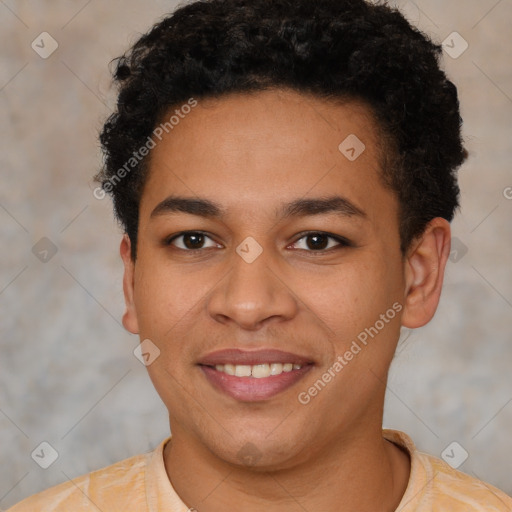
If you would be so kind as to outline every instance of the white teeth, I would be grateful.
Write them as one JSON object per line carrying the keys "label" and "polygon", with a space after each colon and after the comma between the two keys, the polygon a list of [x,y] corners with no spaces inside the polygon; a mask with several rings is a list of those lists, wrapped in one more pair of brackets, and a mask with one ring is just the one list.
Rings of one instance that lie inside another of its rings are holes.
{"label": "white teeth", "polygon": [[283,364],[279,363],[274,363],[270,365],[270,371],[271,375],[279,375],[283,370]]}
{"label": "white teeth", "polygon": [[235,375],[235,366],[231,364],[228,364],[224,365],[217,365],[225,368],[222,370],[223,369],[219,370],[217,367],[217,370],[222,371],[229,375]]}
{"label": "white teeth", "polygon": [[269,377],[271,373],[270,372],[270,365],[268,364],[263,364],[259,365],[255,365],[252,367],[252,371],[251,373],[253,378],[260,378]]}
{"label": "white teeth", "polygon": [[249,365],[235,365],[235,376],[240,377],[247,377],[251,376],[251,366]]}
{"label": "white teeth", "polygon": [[215,365],[215,369],[220,372],[241,377],[265,378],[274,375],[279,375],[284,372],[290,372],[293,370],[301,369],[303,365],[295,363],[296,364],[288,363],[273,363],[269,364],[265,363],[266,364],[250,365],[237,365],[229,364],[221,365],[223,364]]}

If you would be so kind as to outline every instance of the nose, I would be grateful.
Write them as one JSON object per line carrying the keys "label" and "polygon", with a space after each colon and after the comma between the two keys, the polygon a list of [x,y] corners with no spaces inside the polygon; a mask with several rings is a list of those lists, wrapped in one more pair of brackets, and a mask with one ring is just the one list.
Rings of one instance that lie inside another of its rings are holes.
{"label": "nose", "polygon": [[218,284],[209,297],[207,306],[210,316],[218,322],[225,323],[233,322],[243,329],[248,330],[257,330],[270,322],[291,320],[297,313],[298,305],[293,292],[286,282],[286,277],[282,271],[284,262],[278,262],[271,257],[270,251],[263,250],[256,259],[245,258],[235,251],[231,256],[232,264],[227,274]]}

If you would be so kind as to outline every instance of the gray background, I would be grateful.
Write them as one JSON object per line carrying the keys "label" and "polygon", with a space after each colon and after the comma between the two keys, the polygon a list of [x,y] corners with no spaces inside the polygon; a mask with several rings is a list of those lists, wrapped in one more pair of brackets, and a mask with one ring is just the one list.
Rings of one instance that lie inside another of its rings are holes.
{"label": "gray background", "polygon": [[[122,265],[118,252],[121,231],[113,220],[110,201],[94,199],[92,176],[102,162],[96,134],[114,102],[107,65],[165,13],[174,10],[176,2],[129,0],[120,1],[6,0],[0,2],[1,61],[0,74],[0,221],[2,241],[0,287],[0,507],[5,508],[34,492],[154,447],[168,432],[167,414],[147,376],[145,368],[132,353],[139,339],[123,329]],[[398,2],[410,19],[440,42],[457,30],[470,46],[457,60],[445,55],[445,67],[459,88],[465,125],[464,134],[471,157],[460,173],[463,208],[452,226],[459,251],[449,263],[442,300],[436,318],[426,327],[405,333],[392,367],[385,411],[385,427],[407,431],[421,450],[438,456],[454,440],[470,454],[460,469],[512,493],[512,385],[510,376],[512,292],[510,253],[512,248],[511,203],[503,192],[512,186],[511,159],[512,122],[512,82],[510,61],[512,0],[429,0],[420,2]],[[56,462],[44,471],[31,459],[31,452],[44,440],[60,453]],[[42,59],[30,46],[43,31],[49,32],[60,46],[48,59]],[[45,264],[31,250],[43,237],[50,239],[58,251]]]}

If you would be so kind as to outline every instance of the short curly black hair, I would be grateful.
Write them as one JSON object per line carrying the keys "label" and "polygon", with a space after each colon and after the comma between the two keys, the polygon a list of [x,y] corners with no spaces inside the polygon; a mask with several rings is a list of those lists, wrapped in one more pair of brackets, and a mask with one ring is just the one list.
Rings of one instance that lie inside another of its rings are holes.
{"label": "short curly black hair", "polygon": [[400,241],[403,254],[432,218],[441,217],[451,221],[459,204],[456,170],[468,156],[463,144],[457,90],[440,66],[442,47],[409,23],[400,12],[384,3],[373,3],[363,0],[198,0],[181,6],[142,36],[126,54],[115,59],[114,80],[119,87],[117,109],[105,123],[100,138],[105,157],[103,168],[93,177],[102,185],[96,190],[113,194],[114,214],[132,241],[132,260],[136,260],[139,205],[148,169],[147,148],[153,131],[173,108],[201,98],[217,98],[230,93],[286,88],[327,100],[342,101],[359,100],[369,107],[386,142],[382,163],[382,181],[396,192],[400,207]]}

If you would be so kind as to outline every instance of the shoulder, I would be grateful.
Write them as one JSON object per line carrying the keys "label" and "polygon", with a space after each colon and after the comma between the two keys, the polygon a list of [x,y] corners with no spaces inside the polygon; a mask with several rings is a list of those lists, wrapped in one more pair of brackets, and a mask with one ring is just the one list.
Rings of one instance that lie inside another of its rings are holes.
{"label": "shoulder", "polygon": [[10,508],[7,512],[67,512],[71,511],[78,512],[105,510],[112,511],[139,510],[138,502],[144,505],[140,510],[145,510],[145,468],[147,463],[148,454],[141,454],[123,460],[109,466],[67,481],[38,493],[23,500]]}
{"label": "shoulder", "polygon": [[415,452],[418,458],[426,468],[432,479],[432,493],[443,510],[446,506],[459,507],[454,510],[492,512],[512,512],[512,498],[499,489],[477,478],[453,468],[444,461],[436,457],[420,452]]}
{"label": "shoulder", "polygon": [[408,485],[397,512],[443,512],[447,510],[454,512],[512,512],[512,498],[497,488],[470,475],[456,469],[440,458],[418,451],[411,438],[403,432],[387,429],[383,431],[384,437],[400,447],[409,454],[411,462],[411,470]]}

